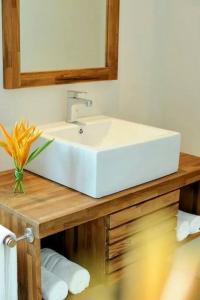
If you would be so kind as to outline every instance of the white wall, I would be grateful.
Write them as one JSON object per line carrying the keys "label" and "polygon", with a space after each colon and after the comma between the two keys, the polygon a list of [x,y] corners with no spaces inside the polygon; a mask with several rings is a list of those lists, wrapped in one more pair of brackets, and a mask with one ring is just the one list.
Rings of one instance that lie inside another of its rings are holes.
{"label": "white wall", "polygon": [[160,79],[159,83],[161,86],[159,95],[163,108],[163,117],[162,126],[180,131],[182,134],[182,149],[187,152],[200,155],[200,1],[194,0],[164,0],[165,6],[158,22],[162,25],[160,29],[159,38],[162,56],[160,58]]}
{"label": "white wall", "polygon": [[200,155],[200,1],[196,0],[142,0],[138,1],[134,0],[121,0],[127,4],[122,6],[121,46],[120,90],[120,115],[127,119],[155,125],[162,127],[180,131],[182,135],[182,151],[198,155]]}
{"label": "white wall", "polygon": [[157,19],[156,17],[159,1],[155,0],[121,0],[121,25],[120,36],[121,40],[120,47],[120,67],[119,71],[120,85],[120,116],[127,119],[149,124],[160,126],[162,123],[162,104],[158,96],[158,69],[159,65],[157,61],[158,50],[157,35]]}

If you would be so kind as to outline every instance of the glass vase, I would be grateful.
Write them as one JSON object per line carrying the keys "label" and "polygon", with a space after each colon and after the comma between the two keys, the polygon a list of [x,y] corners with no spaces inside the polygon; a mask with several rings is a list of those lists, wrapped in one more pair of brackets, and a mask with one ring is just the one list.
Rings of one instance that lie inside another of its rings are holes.
{"label": "glass vase", "polygon": [[14,175],[15,177],[15,182],[14,193],[24,193],[24,189],[23,180],[24,176],[23,169],[19,170],[21,169],[15,169]]}

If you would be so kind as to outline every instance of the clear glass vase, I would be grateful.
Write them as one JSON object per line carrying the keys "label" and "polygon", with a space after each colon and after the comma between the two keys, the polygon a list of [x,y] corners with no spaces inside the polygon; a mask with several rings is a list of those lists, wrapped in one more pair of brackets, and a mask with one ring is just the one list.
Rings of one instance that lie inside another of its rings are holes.
{"label": "clear glass vase", "polygon": [[15,169],[15,173],[14,174],[15,178],[15,182],[14,193],[24,193],[24,187],[23,182],[24,174],[23,169],[19,170],[21,169]]}

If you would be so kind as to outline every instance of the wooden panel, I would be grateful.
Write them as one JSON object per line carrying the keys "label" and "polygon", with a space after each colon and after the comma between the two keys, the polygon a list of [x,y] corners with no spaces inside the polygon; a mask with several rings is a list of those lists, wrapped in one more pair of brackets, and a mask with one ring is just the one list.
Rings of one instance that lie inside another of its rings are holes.
{"label": "wooden panel", "polygon": [[171,204],[176,203],[179,201],[180,190],[175,191],[156,198],[152,200],[132,207],[121,211],[111,215],[108,218],[108,226],[109,228],[113,228],[123,224],[131,221],[135,219],[148,214],[154,211],[158,210]]}
{"label": "wooden panel", "polygon": [[196,183],[193,183],[181,189],[180,198],[180,209],[189,213],[193,213],[194,212],[195,190]]}
{"label": "wooden panel", "polygon": [[[141,259],[129,265],[111,273],[107,275],[107,279],[109,283],[114,284],[121,284],[131,280],[132,284],[134,280],[139,280],[138,272],[141,272],[141,268],[143,271],[143,266],[145,265],[145,261],[144,261]],[[166,267],[170,265],[170,254],[172,255],[174,250],[172,249],[168,256],[165,257],[165,260],[163,257],[163,263],[164,263]],[[122,281],[123,279],[123,283]]]}
{"label": "wooden panel", "polygon": [[175,231],[177,220],[176,216],[156,226],[149,226],[149,229],[142,232],[140,232],[120,241],[108,246],[107,257],[110,259],[129,251],[134,248],[142,245],[143,244],[151,242],[154,239],[166,233],[167,232]]}
{"label": "wooden panel", "polygon": [[195,184],[194,195],[194,200],[193,213],[199,215],[200,215],[200,182],[196,182]]}
{"label": "wooden panel", "polygon": [[199,181],[184,187],[181,189],[180,200],[180,209],[189,213],[200,215],[200,183]]}
{"label": "wooden panel", "polygon": [[4,87],[8,89],[11,88],[15,88],[19,87],[21,83],[20,80],[20,48],[19,25],[19,0],[2,0],[2,7],[3,15],[2,13],[3,22],[2,20],[3,30],[3,49],[4,83]]}
{"label": "wooden panel", "polygon": [[180,204],[176,204],[167,207],[149,215],[139,218],[132,222],[130,222],[115,228],[107,231],[108,236],[107,239],[109,244],[111,244],[127,237],[138,232],[145,230],[149,228],[167,220],[171,218],[177,214],[178,206]]}
{"label": "wooden panel", "polygon": [[[41,291],[41,277],[40,254],[40,240],[36,239],[33,244],[28,244],[27,242],[23,241],[18,242],[17,248],[18,268],[18,292],[20,300],[42,300]],[[26,227],[31,226],[25,223],[15,216],[11,215],[5,211],[0,208],[0,224],[8,228],[16,234],[16,236],[22,236]]]}
{"label": "wooden panel", "polygon": [[[174,250],[176,246],[176,237],[174,229],[172,232],[166,233],[165,234],[163,238],[163,234],[161,238],[160,238],[152,240],[151,241],[150,243],[145,243],[145,245],[135,248],[131,251],[122,255],[120,255],[110,260],[107,260],[106,266],[106,270],[107,274],[111,274],[111,273],[130,265],[140,260],[144,259],[145,255],[148,255],[148,252],[153,254],[152,255],[157,255],[157,253],[161,253],[162,251],[165,256],[166,257],[171,254]],[[154,252],[155,253],[152,253],[151,245],[152,245]],[[155,251],[155,246],[158,245],[157,249],[156,250],[158,251]]]}
{"label": "wooden panel", "polygon": [[107,275],[108,279],[108,281],[115,284],[116,283],[117,283],[123,279],[124,279],[125,275],[126,275],[126,271],[127,267],[125,267],[123,268],[118,270]]}
{"label": "wooden panel", "polygon": [[105,254],[106,236],[106,232],[105,221],[103,217],[94,221],[87,223],[66,231],[65,234],[66,240],[65,244],[66,252],[66,256],[71,259],[75,261],[89,270],[91,275],[92,280],[92,284],[97,281],[102,281],[105,276],[105,261],[106,259]]}
{"label": "wooden panel", "polygon": [[108,22],[108,26],[107,47],[107,60],[106,64],[110,69],[111,70],[110,75],[110,79],[117,79],[118,69],[118,50],[119,30],[119,14],[120,8],[119,10],[120,1],[118,0],[111,0],[113,1],[108,1],[108,18],[107,16]]}
{"label": "wooden panel", "polygon": [[77,82],[85,82],[92,81],[105,80],[109,80],[111,75],[112,75],[111,70],[108,66],[104,68],[83,69],[77,70],[67,70],[57,71],[41,72],[37,72],[21,73],[20,78],[21,76],[21,87],[28,87],[32,86],[35,87],[37,86],[52,85],[67,84]]}

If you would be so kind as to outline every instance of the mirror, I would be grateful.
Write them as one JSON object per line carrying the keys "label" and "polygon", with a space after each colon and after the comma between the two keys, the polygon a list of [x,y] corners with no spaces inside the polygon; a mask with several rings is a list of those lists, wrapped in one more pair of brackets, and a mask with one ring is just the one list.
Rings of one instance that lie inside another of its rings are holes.
{"label": "mirror", "polygon": [[69,83],[81,81],[100,80],[110,80],[117,79],[118,45],[119,9],[119,0],[29,0],[2,0],[3,8],[3,32],[4,88],[14,88],[54,84]]}
{"label": "mirror", "polygon": [[107,5],[106,0],[34,0],[21,0],[20,9],[20,20],[21,32],[20,36],[21,54],[21,68],[22,72],[49,70],[92,68],[93,67],[105,67],[106,52],[106,36],[107,18],[106,20]]}

